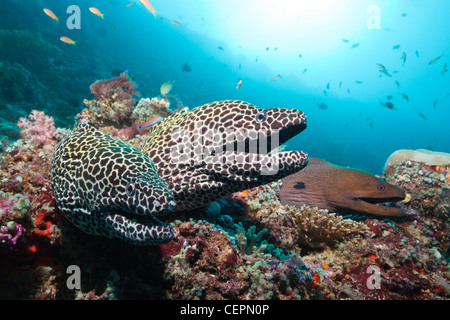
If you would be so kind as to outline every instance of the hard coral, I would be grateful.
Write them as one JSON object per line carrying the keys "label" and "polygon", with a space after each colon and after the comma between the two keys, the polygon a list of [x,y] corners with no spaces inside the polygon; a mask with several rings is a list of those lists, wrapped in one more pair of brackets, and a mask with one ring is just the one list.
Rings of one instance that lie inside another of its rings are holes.
{"label": "hard coral", "polygon": [[283,208],[292,220],[294,226],[298,233],[299,239],[298,237],[299,244],[308,246],[313,248],[322,247],[327,244],[332,244],[337,240],[339,240],[349,235],[368,232],[367,226],[362,223],[343,218],[342,216],[338,216],[334,213],[330,213],[326,210],[304,206],[297,208],[293,206],[283,206]]}
{"label": "hard coral", "polygon": [[21,131],[21,135],[23,139],[26,139],[33,143],[34,142],[38,146],[43,146],[52,142],[53,134],[56,130],[53,118],[48,116],[42,111],[33,110],[29,116],[29,120],[25,118],[21,117],[16,125],[20,128],[24,128]]}
{"label": "hard coral", "polygon": [[244,286],[244,282],[239,279],[235,274],[235,267],[242,264],[242,260],[233,245],[231,240],[225,232],[213,228],[213,226],[205,222],[176,222],[176,226],[178,233],[175,238],[175,242],[182,244],[179,253],[166,258],[168,261],[166,269],[166,274],[174,283],[170,294],[170,298],[195,299],[237,299],[240,291]]}
{"label": "hard coral", "polygon": [[143,99],[140,99],[136,107],[133,111],[133,116],[137,119],[141,121],[146,121],[148,118],[158,116],[163,118],[168,116],[173,112],[169,108],[170,104],[167,99],[160,99],[155,97],[151,99],[147,98]]}
{"label": "hard coral", "polygon": [[237,245],[240,246],[240,251],[236,249],[231,237],[226,233],[205,222],[192,220],[188,222],[175,221],[175,226],[177,233],[173,242],[163,247],[166,263],[165,276],[174,283],[169,293],[169,298],[182,299],[300,299],[303,293],[310,289],[307,285],[312,283],[308,269],[299,259],[290,259],[282,261],[269,254],[261,253],[265,248],[264,244],[255,249],[254,245],[262,233],[255,234],[255,229],[240,232],[236,236]]}

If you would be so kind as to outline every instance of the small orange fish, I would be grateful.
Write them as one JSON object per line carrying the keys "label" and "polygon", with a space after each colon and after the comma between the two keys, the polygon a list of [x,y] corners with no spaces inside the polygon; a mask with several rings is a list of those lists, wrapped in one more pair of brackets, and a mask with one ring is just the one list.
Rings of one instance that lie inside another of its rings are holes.
{"label": "small orange fish", "polygon": [[175,25],[180,26],[181,24],[181,23],[175,20],[172,20],[171,23]]}
{"label": "small orange fish", "polygon": [[76,45],[76,41],[74,41],[71,39],[67,37],[64,36],[60,38],[61,41],[68,44]]}
{"label": "small orange fish", "polygon": [[241,81],[243,80],[239,80],[238,84],[237,85],[236,90],[238,90],[241,86],[243,82]]}
{"label": "small orange fish", "polygon": [[94,14],[102,18],[103,20],[104,18],[104,14],[101,13],[98,9],[94,7],[90,7],[89,10]]}
{"label": "small orange fish", "polygon": [[157,12],[153,7],[149,0],[139,0],[154,16],[156,20],[156,12]]}
{"label": "small orange fish", "polygon": [[44,8],[43,10],[47,16],[48,15],[51,18],[55,20],[58,24],[59,23],[59,19],[51,10]]}
{"label": "small orange fish", "polygon": [[127,8],[132,6],[136,3],[135,2],[131,2],[129,3],[124,7],[128,7]]}

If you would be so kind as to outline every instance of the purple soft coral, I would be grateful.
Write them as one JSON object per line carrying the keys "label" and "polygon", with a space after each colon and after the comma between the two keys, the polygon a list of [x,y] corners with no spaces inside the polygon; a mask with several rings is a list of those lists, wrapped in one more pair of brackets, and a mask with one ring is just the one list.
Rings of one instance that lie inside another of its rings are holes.
{"label": "purple soft coral", "polygon": [[6,226],[4,226],[0,227],[0,246],[5,248],[9,250],[13,250],[16,249],[20,239],[22,239],[25,233],[25,228],[21,225],[12,221],[9,221]]}
{"label": "purple soft coral", "polygon": [[21,117],[16,125],[20,128],[24,128],[21,131],[21,135],[23,139],[26,139],[37,144],[40,147],[51,142],[53,137],[53,134],[56,130],[53,118],[48,116],[42,111],[32,110],[29,116],[30,121],[27,118]]}

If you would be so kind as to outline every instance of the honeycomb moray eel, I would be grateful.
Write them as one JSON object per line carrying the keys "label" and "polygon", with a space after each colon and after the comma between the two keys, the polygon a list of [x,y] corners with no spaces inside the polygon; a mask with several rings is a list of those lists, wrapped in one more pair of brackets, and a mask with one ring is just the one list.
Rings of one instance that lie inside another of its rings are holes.
{"label": "honeycomb moray eel", "polygon": [[279,152],[269,154],[264,151],[270,151],[278,146],[276,142],[277,138],[280,145],[299,133],[306,128],[306,116],[299,110],[282,108],[262,109],[243,101],[226,100],[203,105],[191,110],[182,110],[171,115],[151,128],[142,149],[153,161],[160,175],[173,193],[176,204],[174,211],[181,211],[195,209],[201,207],[233,193],[274,181],[299,171],[308,164],[308,155],[302,151]]}
{"label": "honeycomb moray eel", "polygon": [[146,245],[167,243],[174,237],[173,227],[156,219],[172,211],[174,205],[173,196],[165,183],[158,175],[155,167],[149,157],[131,146],[119,140],[109,136],[86,124],[82,124],[60,142],[55,150],[51,165],[51,183],[58,209],[76,226],[88,234],[99,235],[109,238],[119,238],[136,245]]}
{"label": "honeycomb moray eel", "polygon": [[284,178],[280,192],[280,197],[282,205],[293,205],[298,207],[305,205],[319,208],[342,214],[361,214],[390,217],[401,216],[405,213],[399,208],[376,205],[384,202],[399,201],[405,199],[405,193],[400,189],[370,174],[360,170],[343,167],[332,164],[324,160],[314,158],[310,158],[310,162],[305,169],[297,173]]}

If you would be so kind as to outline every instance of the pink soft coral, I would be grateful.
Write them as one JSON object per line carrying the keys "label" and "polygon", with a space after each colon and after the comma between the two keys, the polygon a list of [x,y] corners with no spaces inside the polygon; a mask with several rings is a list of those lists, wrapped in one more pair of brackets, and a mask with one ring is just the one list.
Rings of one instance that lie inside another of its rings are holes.
{"label": "pink soft coral", "polygon": [[26,139],[37,144],[37,146],[42,146],[48,144],[52,141],[53,135],[56,129],[53,118],[48,116],[42,111],[33,110],[29,116],[30,121],[22,116],[17,124],[18,128],[23,128],[20,133],[23,139]]}

